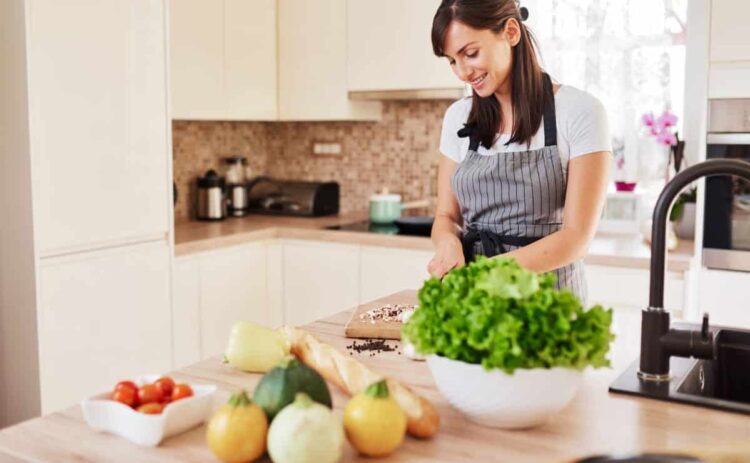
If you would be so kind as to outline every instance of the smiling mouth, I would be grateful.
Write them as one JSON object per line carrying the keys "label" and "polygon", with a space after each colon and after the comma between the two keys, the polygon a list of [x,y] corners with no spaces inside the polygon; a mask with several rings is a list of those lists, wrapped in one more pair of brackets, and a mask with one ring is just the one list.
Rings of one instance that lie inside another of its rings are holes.
{"label": "smiling mouth", "polygon": [[471,85],[476,86],[481,84],[486,78],[488,74],[486,73],[476,79],[470,81]]}

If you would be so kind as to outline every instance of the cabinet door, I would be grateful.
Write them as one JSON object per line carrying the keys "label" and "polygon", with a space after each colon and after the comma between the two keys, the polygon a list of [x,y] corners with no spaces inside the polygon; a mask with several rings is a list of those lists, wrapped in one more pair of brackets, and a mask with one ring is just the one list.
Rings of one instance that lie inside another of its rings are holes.
{"label": "cabinet door", "polygon": [[750,285],[750,273],[704,269],[700,272],[699,295],[699,308],[701,312],[708,312],[712,325],[722,325],[750,329],[750,312],[747,301],[747,289]]}
{"label": "cabinet door", "polygon": [[360,303],[366,303],[381,297],[400,291],[408,289],[419,289],[429,276],[427,266],[434,253],[428,251],[416,251],[377,247],[363,247],[361,251],[360,276]]}
{"label": "cabinet door", "polygon": [[90,395],[108,390],[119,380],[134,377],[141,374],[166,372],[172,367],[172,355],[170,307],[170,249],[166,242],[130,246],[54,259],[43,259],[40,266],[39,281],[40,299],[38,304],[40,377],[43,414],[71,405]]}
{"label": "cabinet door", "polygon": [[285,324],[299,326],[332,315],[338,312],[356,307],[359,293],[358,283],[359,247],[352,245],[317,242],[295,241],[285,241],[283,247],[284,303]]}
{"label": "cabinet door", "polygon": [[711,0],[710,56],[711,62],[724,61],[750,61],[750,43],[747,32],[747,19],[750,15],[750,3],[746,0]]}
{"label": "cabinet door", "polygon": [[270,307],[267,289],[266,258],[266,243],[254,243],[249,245],[233,247],[200,255],[200,304],[201,354],[202,358],[220,354],[224,351],[231,327],[237,321],[250,321],[266,326],[277,326],[281,324],[280,314],[274,312]]}
{"label": "cabinet door", "polygon": [[225,105],[224,94],[224,2],[215,0],[170,0],[170,71],[172,119],[223,119]]}
{"label": "cabinet door", "polygon": [[169,228],[169,134],[166,101],[165,9],[162,1],[152,0],[77,2],[62,2],[54,0],[31,0],[27,10],[29,115],[30,121],[35,224],[35,232],[40,254],[46,256],[111,245],[164,238]]}
{"label": "cabinet door", "polygon": [[[224,0],[224,96],[225,108],[223,118],[233,120],[273,120],[277,118],[277,91],[276,0]],[[296,68],[295,71],[305,75],[308,69]]]}
{"label": "cabinet door", "polygon": [[174,360],[174,368],[180,368],[201,360],[200,349],[201,330],[200,305],[200,266],[198,257],[187,256],[174,259],[173,267],[172,306],[172,325]]}
{"label": "cabinet door", "polygon": [[[617,307],[643,309],[648,307],[650,286],[649,270],[591,265],[586,265],[586,271],[589,305],[601,304],[607,307]],[[666,308],[675,312],[676,316],[682,316],[684,309],[685,295],[684,274],[677,272],[667,272],[664,291]]]}
{"label": "cabinet door", "polygon": [[437,58],[433,52],[430,41],[431,22],[441,1],[437,0],[348,0],[348,87],[350,91],[386,90],[463,89],[463,85],[450,69],[446,60]]}
{"label": "cabinet door", "polygon": [[346,0],[279,0],[279,115],[281,120],[376,120],[380,118],[382,106],[380,102],[349,101],[347,89],[347,69]]}

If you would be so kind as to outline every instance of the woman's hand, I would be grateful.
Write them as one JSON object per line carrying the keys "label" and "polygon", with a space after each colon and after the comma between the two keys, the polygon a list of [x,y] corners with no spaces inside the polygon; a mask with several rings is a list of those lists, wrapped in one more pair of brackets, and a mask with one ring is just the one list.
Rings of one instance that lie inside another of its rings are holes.
{"label": "woman's hand", "polygon": [[431,236],[435,249],[435,255],[428,265],[427,269],[431,276],[441,278],[451,269],[464,264],[463,248],[460,241],[462,220],[458,203],[451,186],[451,178],[459,164],[445,156],[441,156],[438,166],[438,201]]}
{"label": "woman's hand", "polygon": [[457,238],[453,238],[444,240],[436,247],[436,251],[434,257],[429,263],[427,269],[430,274],[435,277],[441,278],[449,271],[454,268],[462,266],[465,262],[461,243]]}

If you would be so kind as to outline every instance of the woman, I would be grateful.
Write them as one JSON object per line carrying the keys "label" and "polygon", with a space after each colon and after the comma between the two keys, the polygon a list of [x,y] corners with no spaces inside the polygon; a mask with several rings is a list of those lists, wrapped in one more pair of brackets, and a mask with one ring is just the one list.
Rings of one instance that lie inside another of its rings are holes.
{"label": "woman", "polygon": [[471,260],[478,254],[491,256],[502,254],[513,257],[524,267],[537,272],[554,271],[558,277],[558,287],[570,288],[585,304],[586,288],[582,259],[596,230],[605,195],[611,162],[611,141],[604,108],[592,95],[568,86],[555,84],[540,68],[532,35],[523,23],[521,10],[514,0],[443,0],[433,20],[432,41],[435,55],[447,58],[454,73],[473,88],[472,96],[455,102],[446,110],[441,137],[438,176],[438,204],[431,238],[437,250],[427,269],[434,276],[441,277],[451,269]]}

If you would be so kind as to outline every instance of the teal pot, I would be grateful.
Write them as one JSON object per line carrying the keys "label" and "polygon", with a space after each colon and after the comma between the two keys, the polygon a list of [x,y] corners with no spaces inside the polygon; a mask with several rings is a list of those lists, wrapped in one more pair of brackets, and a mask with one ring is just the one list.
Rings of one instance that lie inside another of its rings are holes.
{"label": "teal pot", "polygon": [[378,194],[370,197],[369,202],[369,219],[372,223],[379,224],[392,224],[396,219],[400,218],[403,210],[413,208],[429,207],[430,203],[428,200],[423,200],[406,203],[402,203],[400,194]]}

